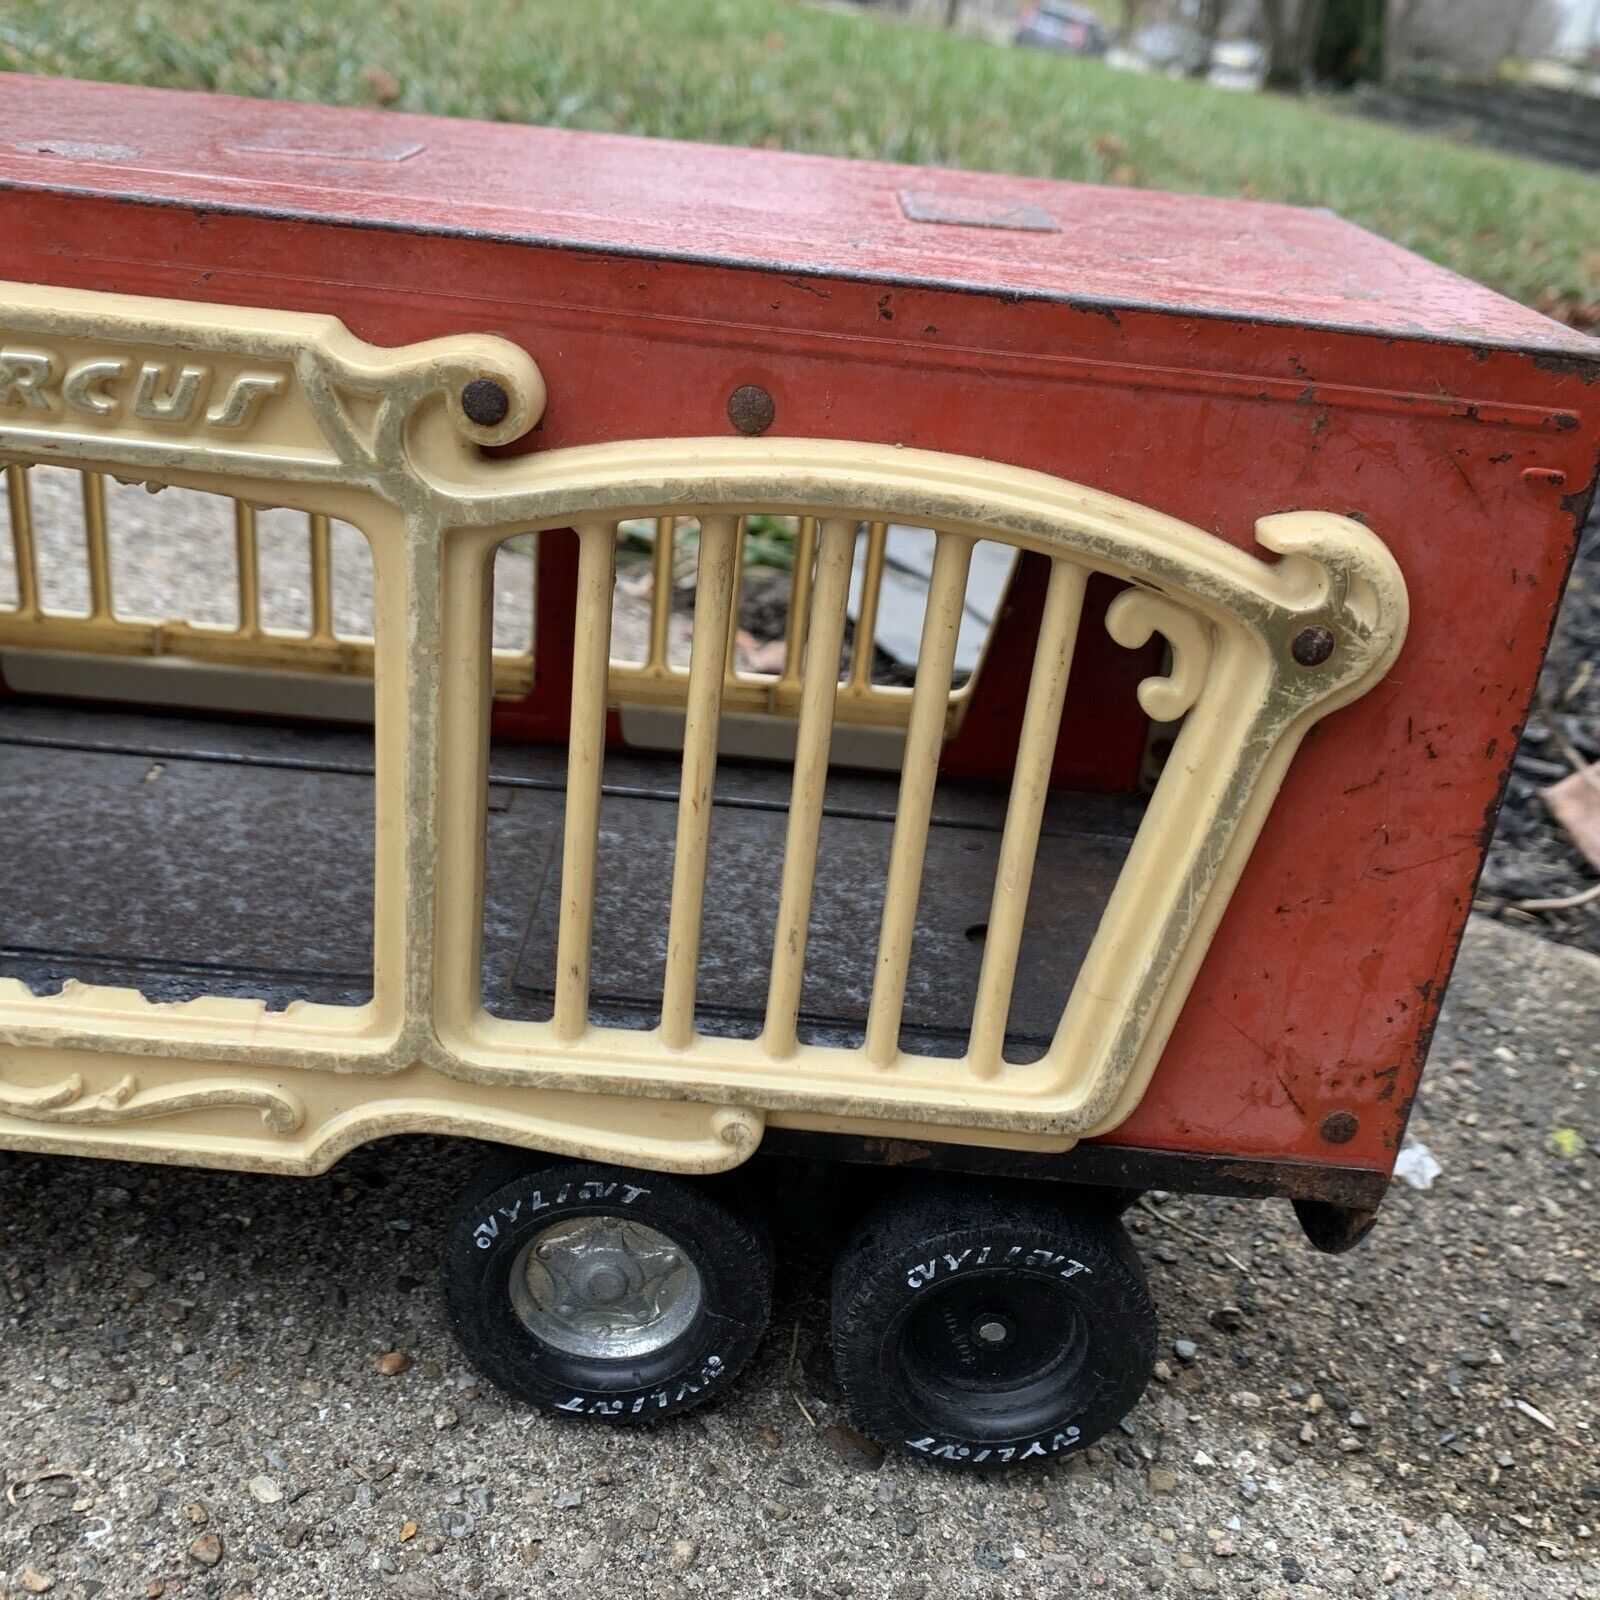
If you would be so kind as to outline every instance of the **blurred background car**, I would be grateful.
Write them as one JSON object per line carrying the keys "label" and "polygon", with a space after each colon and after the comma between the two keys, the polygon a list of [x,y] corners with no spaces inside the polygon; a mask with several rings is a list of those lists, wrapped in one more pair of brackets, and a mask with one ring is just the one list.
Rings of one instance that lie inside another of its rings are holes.
{"label": "blurred background car", "polygon": [[1129,41],[1130,52],[1142,70],[1176,77],[1201,75],[1209,62],[1209,48],[1205,39],[1194,29],[1180,22],[1157,22],[1138,30]]}
{"label": "blurred background car", "polygon": [[1100,17],[1086,6],[1069,0],[1043,0],[1020,13],[1012,42],[1070,53],[1103,56],[1112,42],[1112,33]]}
{"label": "blurred background car", "polygon": [[1259,91],[1265,83],[1268,64],[1266,51],[1258,41],[1246,39],[1220,41],[1212,51],[1207,81],[1215,87],[1243,91]]}

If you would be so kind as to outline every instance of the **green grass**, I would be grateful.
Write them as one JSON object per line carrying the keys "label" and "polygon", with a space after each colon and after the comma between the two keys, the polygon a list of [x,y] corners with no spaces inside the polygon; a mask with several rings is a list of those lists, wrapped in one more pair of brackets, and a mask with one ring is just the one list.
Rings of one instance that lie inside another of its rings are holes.
{"label": "green grass", "polygon": [[1098,63],[997,46],[887,20],[771,0],[173,0],[7,0],[0,12],[0,67],[332,103],[391,102],[406,109],[1252,197],[1328,207],[1445,265],[1533,303],[1600,301],[1600,179],[1345,118],[1319,106],[1116,72]]}

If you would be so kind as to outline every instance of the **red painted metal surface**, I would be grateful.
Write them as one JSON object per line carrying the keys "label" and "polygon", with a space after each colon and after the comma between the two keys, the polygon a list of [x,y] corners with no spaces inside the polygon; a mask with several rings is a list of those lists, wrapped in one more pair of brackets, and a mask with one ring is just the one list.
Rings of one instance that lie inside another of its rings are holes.
{"label": "red painted metal surface", "polygon": [[[1541,317],[1325,213],[1264,204],[584,133],[220,97],[177,99],[168,91],[0,75],[0,172],[19,183],[338,219],[353,224],[592,249],[602,253],[715,261],[783,272],[960,286],[1119,307],[1134,302],[1238,318],[1317,322],[1434,337],[1548,344],[1553,334]],[[1017,213],[1035,213],[1055,231],[915,222],[908,210],[1002,221]],[[885,322],[905,316],[892,300],[878,313]]]}
{"label": "red painted metal surface", "polygon": [[[1111,1142],[1225,1157],[1284,1158],[1385,1172],[1392,1163],[1600,456],[1600,346],[1328,216],[1264,206],[565,134],[0,77],[0,218],[4,275],[36,282],[331,312],[366,339],[388,344],[469,329],[501,332],[533,352],[550,382],[551,406],[530,447],[727,431],[726,398],[740,383],[761,383],[776,399],[775,433],[919,445],[1035,467],[1158,507],[1248,549],[1258,516],[1308,506],[1363,517],[1405,569],[1414,611],[1407,646],[1384,683],[1316,728],[1296,760],[1145,1100]],[[906,189],[964,207],[1037,208],[1059,233],[914,222],[904,214]],[[1354,1113],[1354,1137],[1331,1144],[1321,1130],[1332,1111]]]}

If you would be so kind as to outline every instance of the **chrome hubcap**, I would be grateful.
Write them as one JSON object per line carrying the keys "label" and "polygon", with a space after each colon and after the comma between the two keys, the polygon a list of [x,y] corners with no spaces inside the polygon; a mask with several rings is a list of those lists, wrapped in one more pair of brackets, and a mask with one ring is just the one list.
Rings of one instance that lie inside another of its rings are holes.
{"label": "chrome hubcap", "polygon": [[693,1320],[702,1300],[701,1276],[691,1260],[666,1234],[641,1223],[614,1216],[589,1216],[551,1225],[524,1245],[512,1267],[509,1292],[516,1314],[530,1333],[559,1351],[586,1358],[634,1358],[654,1353],[678,1338]]}

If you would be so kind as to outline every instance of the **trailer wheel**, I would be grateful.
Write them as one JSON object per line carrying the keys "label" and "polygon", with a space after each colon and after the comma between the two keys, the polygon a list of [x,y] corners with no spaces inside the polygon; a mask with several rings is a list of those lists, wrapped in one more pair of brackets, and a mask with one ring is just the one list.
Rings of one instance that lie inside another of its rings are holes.
{"label": "trailer wheel", "polygon": [[489,1182],[472,1185],[462,1199],[446,1240],[442,1269],[443,1300],[452,1330],[472,1363],[505,1391],[554,1413],[626,1424],[646,1423],[689,1410],[719,1394],[750,1359],[770,1319],[772,1249],[759,1220],[686,1182],[651,1173],[585,1163],[517,1166],[491,1157]]}
{"label": "trailer wheel", "polygon": [[833,1295],[834,1356],[853,1419],[860,1430],[890,1448],[907,1449],[940,1462],[986,1472],[1059,1456],[1086,1446],[1121,1419],[1141,1395],[1153,1367],[1157,1322],[1142,1267],[1123,1227],[1109,1208],[1077,1208],[1027,1192],[942,1187],[917,1189],[883,1203],[869,1215],[836,1261]]}

